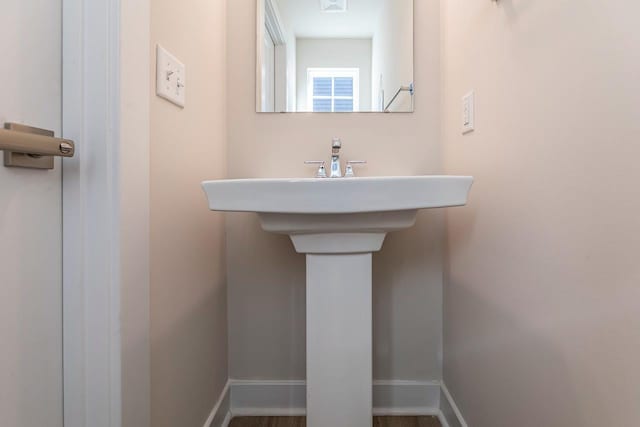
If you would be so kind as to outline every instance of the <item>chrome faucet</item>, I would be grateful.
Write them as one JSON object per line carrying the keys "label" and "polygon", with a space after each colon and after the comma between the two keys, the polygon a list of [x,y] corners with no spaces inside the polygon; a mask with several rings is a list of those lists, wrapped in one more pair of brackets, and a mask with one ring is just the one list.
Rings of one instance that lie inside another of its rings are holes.
{"label": "chrome faucet", "polygon": [[318,167],[315,178],[343,178],[341,177],[350,178],[356,177],[355,176],[353,165],[362,165],[368,163],[365,161],[353,160],[347,162],[344,175],[342,171],[340,157],[340,150],[342,146],[340,138],[334,137],[332,143],[332,152],[329,173],[327,176],[326,161],[316,160],[305,161],[304,163],[308,165],[313,165]]}
{"label": "chrome faucet", "polygon": [[334,137],[332,143],[332,152],[330,168],[330,178],[342,178],[342,172],[340,160],[340,150],[342,146],[341,139]]}

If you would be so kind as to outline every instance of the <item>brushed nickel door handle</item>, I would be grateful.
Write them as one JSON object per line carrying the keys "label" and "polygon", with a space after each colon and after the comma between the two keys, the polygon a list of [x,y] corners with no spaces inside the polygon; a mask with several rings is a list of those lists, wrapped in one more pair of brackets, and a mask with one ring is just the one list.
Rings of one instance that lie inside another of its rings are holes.
{"label": "brushed nickel door handle", "polygon": [[32,127],[14,123],[5,123],[4,129],[0,129],[0,150],[4,150],[4,165],[7,167],[17,167],[43,169],[53,169],[54,165],[53,156],[68,157],[73,157],[75,153],[75,143],[71,140],[54,137],[54,132],[52,131]]}

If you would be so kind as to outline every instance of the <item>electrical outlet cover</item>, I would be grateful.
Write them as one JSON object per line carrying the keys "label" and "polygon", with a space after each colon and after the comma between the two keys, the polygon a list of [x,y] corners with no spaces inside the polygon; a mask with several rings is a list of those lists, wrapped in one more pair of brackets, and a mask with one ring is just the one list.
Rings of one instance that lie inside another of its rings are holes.
{"label": "electrical outlet cover", "polygon": [[475,130],[475,95],[473,91],[465,95],[462,99],[462,133],[466,134]]}
{"label": "electrical outlet cover", "polygon": [[156,91],[157,95],[181,107],[185,108],[186,94],[186,66],[165,49],[159,45],[157,47],[157,76]]}

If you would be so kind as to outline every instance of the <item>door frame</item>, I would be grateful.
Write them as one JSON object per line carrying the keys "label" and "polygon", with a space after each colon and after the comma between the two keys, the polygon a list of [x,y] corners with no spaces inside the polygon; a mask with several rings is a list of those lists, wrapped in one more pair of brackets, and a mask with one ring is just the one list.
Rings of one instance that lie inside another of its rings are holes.
{"label": "door frame", "polygon": [[280,13],[276,4],[273,0],[262,0],[257,2],[256,25],[257,30],[256,36],[256,112],[262,111],[262,65],[264,61],[265,52],[263,47],[264,43],[265,32],[268,31],[272,38],[274,43],[275,51],[274,92],[275,104],[274,112],[279,113],[287,111],[287,60],[287,38],[284,25]]}
{"label": "door frame", "polygon": [[119,0],[62,0],[63,136],[77,142],[77,156],[63,161],[63,391],[65,427],[108,427],[149,426],[149,157],[150,47],[150,0],[125,1]]}

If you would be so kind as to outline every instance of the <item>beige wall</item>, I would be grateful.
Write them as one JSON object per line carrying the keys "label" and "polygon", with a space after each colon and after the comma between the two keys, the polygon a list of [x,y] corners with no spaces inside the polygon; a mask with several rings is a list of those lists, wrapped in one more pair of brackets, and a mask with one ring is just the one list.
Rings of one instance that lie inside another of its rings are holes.
{"label": "beige wall", "polygon": [[[119,348],[121,355],[119,362],[121,381],[121,427],[145,427],[150,425],[150,202],[150,106],[148,101],[150,90],[148,68],[150,57],[148,48],[150,35],[150,0],[135,1],[119,5],[121,38],[128,41],[120,46],[119,57],[119,131],[118,168],[115,180],[118,184],[118,218],[114,220],[118,228],[117,244],[119,283],[117,310],[120,314],[118,331],[112,332],[120,337]],[[102,128],[93,128],[90,132],[99,133]],[[99,67],[99,63],[92,65],[94,71]],[[109,174],[110,170],[95,173]],[[99,75],[107,71],[99,70]],[[65,419],[66,423],[74,421]],[[95,391],[90,395],[97,396]]]}
{"label": "beige wall", "polygon": [[[360,171],[364,175],[408,175],[440,172],[439,115],[439,2],[435,0],[416,1],[417,19],[423,24],[416,27],[416,79],[420,84],[417,94],[415,114],[384,115],[378,114],[339,115],[285,114],[255,114],[255,0],[233,0],[228,3],[228,104],[229,171],[230,177],[282,177],[311,176],[314,171],[302,165],[304,160],[329,158],[332,135],[343,138],[345,159],[366,159],[370,163]],[[267,234],[261,230],[253,214],[228,214],[227,219],[229,298],[230,377],[245,379],[303,379],[305,375],[305,272],[304,256],[295,254],[288,237]],[[374,376],[378,379],[439,379],[441,375],[442,303],[442,278],[441,257],[442,213],[434,211],[421,213],[416,227],[408,231],[390,235],[382,252],[374,257]]]}
{"label": "beige wall", "polygon": [[[638,91],[640,33],[637,25],[640,3],[627,1],[565,0],[543,1],[500,0],[497,4],[489,1],[448,0],[443,2],[444,148],[446,173],[473,174],[476,178],[469,206],[448,214],[448,256],[445,292],[445,380],[471,427],[582,426],[626,427],[640,425],[640,262],[640,204],[638,197],[640,138]],[[469,89],[476,89],[476,133],[460,136],[461,96]]]}
{"label": "beige wall", "polygon": [[[227,380],[227,339],[224,228],[223,216],[208,211],[205,197],[200,187],[201,180],[226,177],[225,64],[225,0],[192,0],[188,5],[168,0],[153,0],[151,10],[151,52],[154,59],[156,42],[161,44],[187,65],[187,85],[186,106],[183,110],[155,96],[151,97],[151,410],[151,426],[202,426],[219,396]],[[155,58],[150,73],[154,73]]]}

